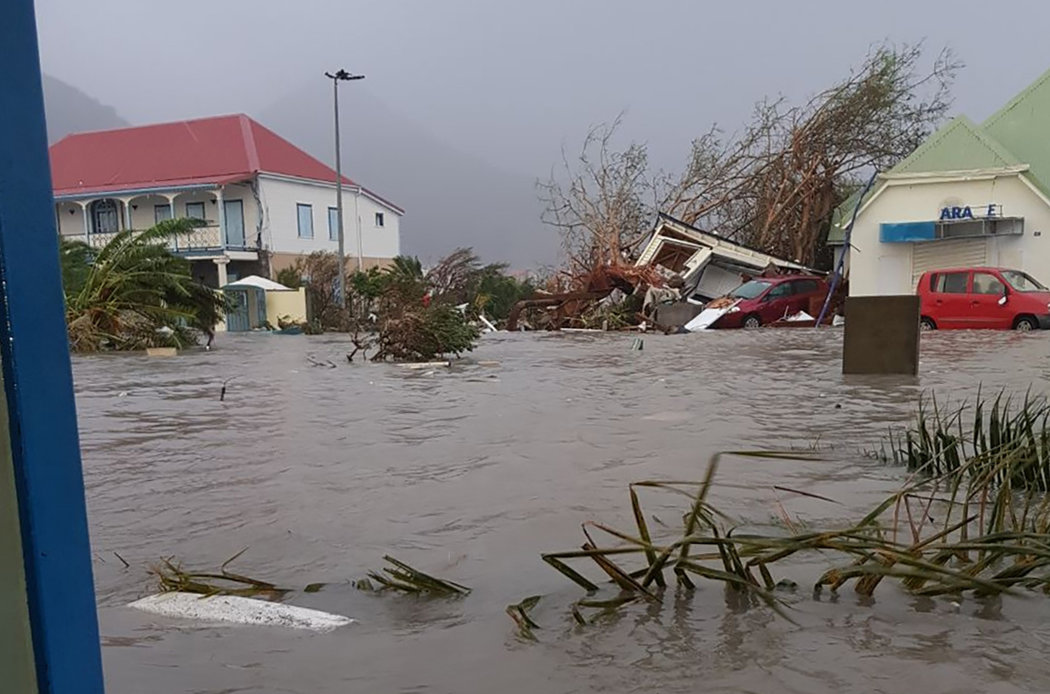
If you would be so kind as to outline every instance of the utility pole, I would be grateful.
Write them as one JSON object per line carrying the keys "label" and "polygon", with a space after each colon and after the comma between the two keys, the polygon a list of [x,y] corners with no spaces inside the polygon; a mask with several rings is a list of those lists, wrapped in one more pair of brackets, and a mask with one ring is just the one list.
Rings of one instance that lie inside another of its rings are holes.
{"label": "utility pole", "polygon": [[334,73],[325,72],[325,76],[333,81],[335,144],[335,151],[337,207],[338,247],[339,279],[338,290],[338,302],[341,307],[346,308],[346,281],[344,235],[340,140],[340,127],[338,97],[338,87],[340,81],[348,81],[364,79],[365,75],[353,75],[342,68]]}

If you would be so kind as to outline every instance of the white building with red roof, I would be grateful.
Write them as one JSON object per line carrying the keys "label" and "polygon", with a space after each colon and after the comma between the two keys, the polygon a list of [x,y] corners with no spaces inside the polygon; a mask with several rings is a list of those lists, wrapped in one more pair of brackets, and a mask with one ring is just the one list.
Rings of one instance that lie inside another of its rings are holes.
{"label": "white building with red roof", "polygon": [[[192,259],[194,275],[217,287],[251,274],[272,275],[313,251],[337,251],[336,171],[243,114],[71,135],[49,148],[58,227],[61,235],[81,238],[94,247],[101,246],[123,229],[143,230],[173,216],[205,220],[207,225],[173,241],[173,251]],[[344,241],[351,268],[383,265],[400,253],[400,220],[403,209],[343,176]]]}

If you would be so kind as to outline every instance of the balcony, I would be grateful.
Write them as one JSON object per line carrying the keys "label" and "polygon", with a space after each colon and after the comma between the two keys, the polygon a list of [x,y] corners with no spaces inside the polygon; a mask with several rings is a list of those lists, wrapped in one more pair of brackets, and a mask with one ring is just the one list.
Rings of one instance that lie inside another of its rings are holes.
{"label": "balcony", "polygon": [[[209,225],[196,228],[188,232],[176,235],[170,239],[169,248],[173,253],[181,255],[217,255],[226,250],[257,251],[257,246],[246,239],[244,243],[237,245],[224,243],[219,225]],[[93,248],[102,248],[116,236],[117,232],[111,233],[96,233],[88,235],[88,244]]]}

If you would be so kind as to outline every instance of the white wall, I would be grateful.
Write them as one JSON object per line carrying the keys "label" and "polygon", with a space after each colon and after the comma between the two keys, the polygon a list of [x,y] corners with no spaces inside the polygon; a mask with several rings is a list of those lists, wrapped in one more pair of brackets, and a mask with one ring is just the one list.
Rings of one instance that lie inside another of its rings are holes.
{"label": "white wall", "polygon": [[59,229],[59,233],[65,236],[74,236],[83,239],[84,235],[84,209],[78,202],[58,202],[56,205],[56,212]]}
{"label": "white wall", "polygon": [[1024,270],[1045,283],[1050,281],[1050,206],[1016,175],[987,180],[962,180],[926,183],[894,183],[883,190],[859,215],[852,233],[852,248],[848,258],[851,295],[910,294],[916,290],[911,284],[912,243],[880,243],[879,224],[937,220],[941,207],[955,205],[983,206],[992,203],[999,205],[1001,216],[1024,217],[1024,235],[989,238],[988,264]]}
{"label": "white wall", "polygon": [[[241,200],[244,219],[244,231],[245,241],[250,247],[254,245],[260,226],[260,203],[250,185],[245,184],[228,184],[223,187],[223,198],[225,202]],[[217,207],[208,203],[208,218],[218,224],[219,219]],[[183,198],[178,199],[178,207],[181,215],[185,213]]]}
{"label": "white wall", "polygon": [[132,198],[129,202],[135,208],[129,208],[131,215],[131,225],[134,230],[145,230],[151,228],[155,223],[155,205],[169,205],[169,198],[159,195],[144,195]]}
{"label": "white wall", "polygon": [[[338,242],[329,238],[328,219],[328,208],[337,206],[335,185],[305,183],[260,176],[259,184],[263,208],[263,243],[269,250],[279,253],[307,254],[316,251],[338,251]],[[362,236],[362,255],[366,258],[391,258],[400,254],[399,215],[393,210],[376,202],[363,194],[358,197],[357,213]],[[357,245],[354,215],[355,211],[355,194],[350,190],[343,189],[345,255],[350,258],[357,257]],[[298,203],[311,204],[313,219],[313,239],[298,238],[297,207]],[[383,212],[385,225],[381,228],[375,225],[376,212]]]}

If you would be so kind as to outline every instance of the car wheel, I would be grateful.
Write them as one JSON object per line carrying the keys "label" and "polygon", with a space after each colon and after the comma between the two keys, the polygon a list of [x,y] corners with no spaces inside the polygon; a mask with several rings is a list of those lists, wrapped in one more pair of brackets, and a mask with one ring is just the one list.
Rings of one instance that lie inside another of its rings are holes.
{"label": "car wheel", "polygon": [[1023,332],[1027,332],[1035,330],[1037,327],[1033,318],[1027,317],[1021,317],[1015,323],[1015,330]]}
{"label": "car wheel", "polygon": [[761,322],[758,316],[753,314],[746,317],[743,321],[743,327],[746,329],[752,329],[761,327]]}
{"label": "car wheel", "polygon": [[936,330],[936,326],[933,320],[926,317],[922,317],[920,321],[920,329],[923,331],[929,331]]}

